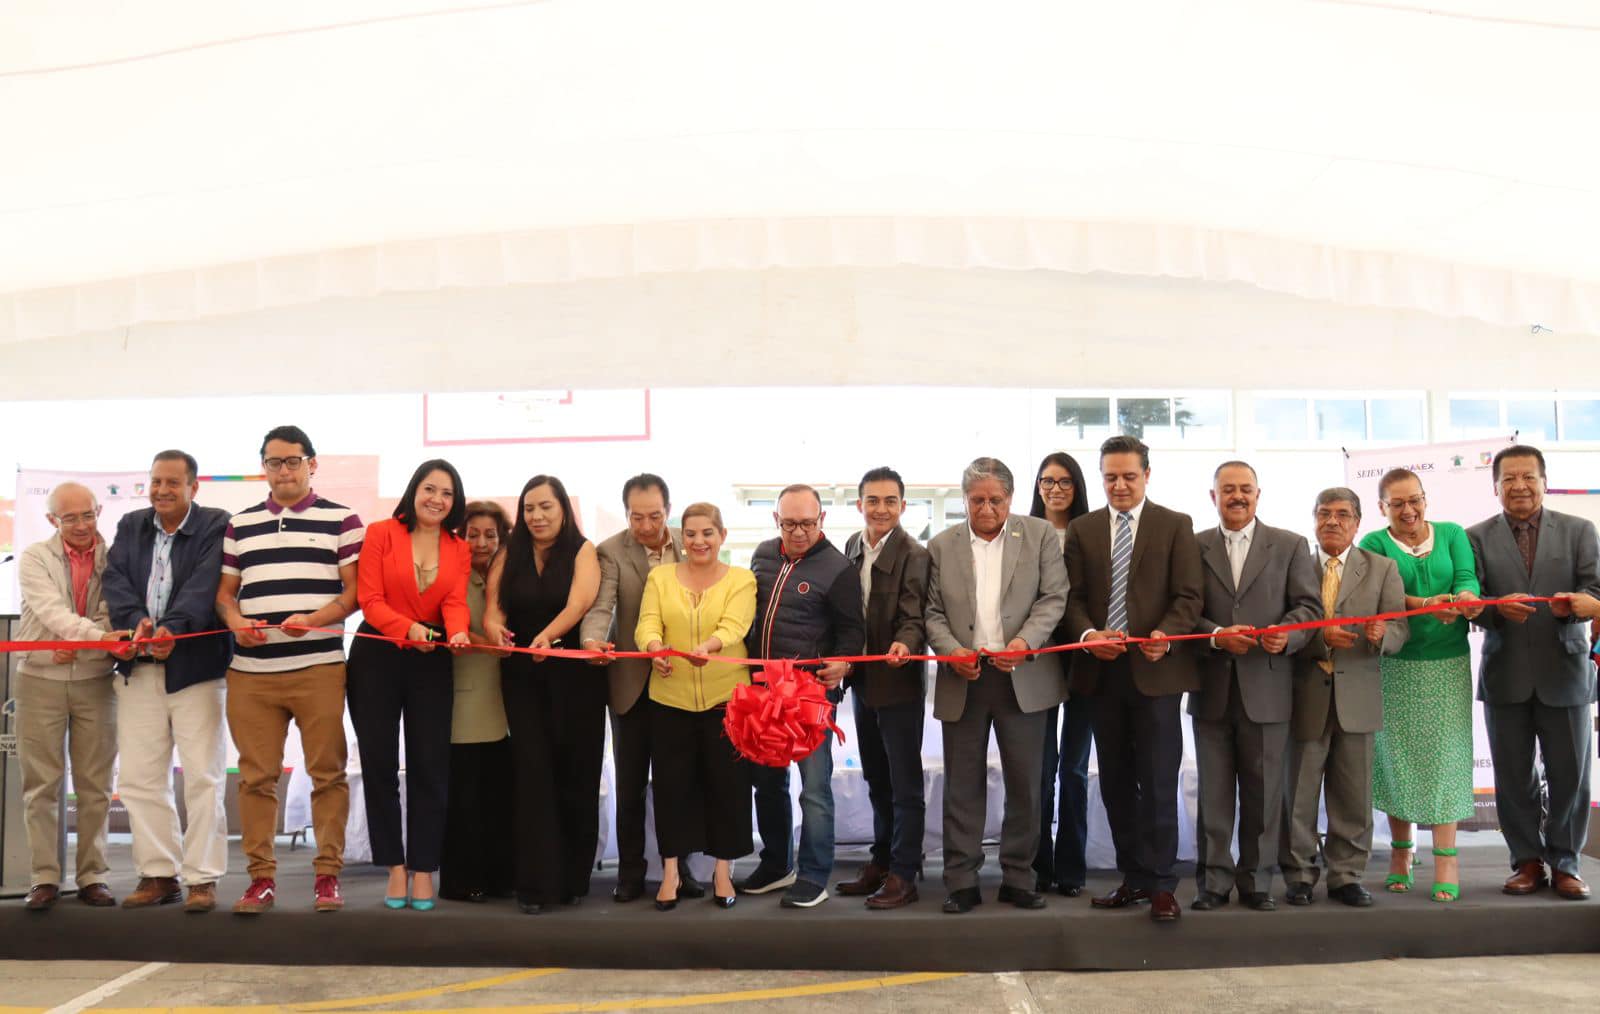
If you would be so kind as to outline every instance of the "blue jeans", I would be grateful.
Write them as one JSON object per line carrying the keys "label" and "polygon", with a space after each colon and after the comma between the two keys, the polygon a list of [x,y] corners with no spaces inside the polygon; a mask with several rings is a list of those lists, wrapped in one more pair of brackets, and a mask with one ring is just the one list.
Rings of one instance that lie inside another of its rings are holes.
{"label": "blue jeans", "polygon": [[[1092,734],[1092,709],[1090,698],[1079,698],[1049,710],[1043,762],[1039,845],[1032,867],[1040,881],[1080,887],[1086,883],[1086,861],[1088,788],[1087,777]],[[1063,713],[1059,739],[1054,734],[1058,712]],[[1060,785],[1059,808],[1057,807],[1056,788],[1058,773]]]}
{"label": "blue jeans", "polygon": [[[830,738],[808,757],[798,762],[802,783],[800,801],[802,818],[798,860],[798,879],[825,887],[832,872],[835,838],[834,807],[831,780],[833,766],[831,733]],[[789,769],[752,765],[757,826],[762,840],[760,859],[762,869],[787,872],[793,865],[793,824],[789,786]]]}
{"label": "blue jeans", "polygon": [[922,700],[878,707],[866,706],[858,689],[852,692],[858,746],[873,813],[874,841],[871,850],[872,862],[910,882],[922,866],[925,814],[922,753],[925,708]]}

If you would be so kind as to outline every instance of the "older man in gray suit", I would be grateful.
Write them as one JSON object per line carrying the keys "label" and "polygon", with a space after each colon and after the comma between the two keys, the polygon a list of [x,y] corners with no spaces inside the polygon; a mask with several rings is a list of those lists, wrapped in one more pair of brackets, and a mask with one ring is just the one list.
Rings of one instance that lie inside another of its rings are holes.
{"label": "older man in gray suit", "polygon": [[[1211,648],[1201,659],[1201,689],[1189,696],[1199,776],[1195,910],[1206,911],[1226,904],[1235,886],[1244,905],[1264,912],[1276,908],[1269,891],[1279,848],[1292,696],[1290,657],[1310,639],[1309,630],[1270,634],[1257,639],[1246,633],[1252,628],[1301,623],[1320,616],[1319,581],[1302,536],[1257,521],[1260,490],[1254,468],[1242,461],[1228,461],[1216,468],[1211,496],[1221,525],[1197,534],[1204,570],[1204,602],[1199,631],[1212,631]],[[1237,799],[1239,856],[1236,862],[1231,854]]]}
{"label": "older man in gray suit", "polygon": [[[1586,838],[1590,809],[1591,741],[1596,684],[1596,668],[1589,658],[1588,630],[1563,598],[1544,610],[1531,604],[1511,603],[1485,609],[1474,621],[1486,630],[1477,698],[1483,702],[1495,774],[1496,807],[1514,871],[1503,887],[1506,894],[1531,894],[1549,882],[1559,896],[1573,901],[1589,898],[1590,890],[1579,874],[1579,856]],[[1590,521],[1543,508],[1546,474],[1544,455],[1532,446],[1514,445],[1495,454],[1492,473],[1503,512],[1468,528],[1484,598],[1514,598],[1600,591],[1596,528]],[[1542,781],[1535,750],[1544,763]]]}
{"label": "older man in gray suit", "polygon": [[[1382,727],[1382,680],[1379,657],[1399,652],[1409,638],[1409,623],[1403,619],[1326,628],[1306,641],[1295,657],[1288,825],[1283,834],[1281,861],[1290,905],[1310,905],[1319,873],[1316,842],[1319,798],[1325,794],[1328,824],[1323,856],[1328,871],[1327,896],[1354,907],[1371,906],[1372,898],[1361,882],[1371,849],[1374,733]],[[1359,496],[1347,488],[1333,487],[1318,494],[1313,514],[1317,547],[1309,557],[1321,575],[1320,617],[1367,616],[1405,610],[1404,586],[1394,561],[1352,545],[1362,517]]]}
{"label": "older man in gray suit", "polygon": [[[674,563],[682,558],[682,533],[666,524],[671,510],[666,482],[656,474],[642,473],[627,480],[622,491],[629,527],[600,543],[597,549],[601,570],[601,585],[594,603],[582,621],[580,631],[581,647],[599,651],[637,651],[634,639],[646,576],[654,566]],[[597,659],[594,664],[607,666],[616,788],[616,829],[619,858],[618,879],[612,898],[619,903],[635,900],[645,892],[645,811],[650,769],[650,696],[645,692],[651,667],[647,659]],[[704,889],[688,872],[687,857],[680,857],[680,898],[695,898],[704,896]]]}
{"label": "older man in gray suit", "polygon": [[1002,881],[997,900],[1027,909],[1044,908],[1044,897],[1033,890],[1032,860],[1036,850],[1046,715],[1068,692],[1062,669],[1054,660],[983,654],[996,651],[1024,652],[1046,646],[1064,613],[1068,580],[1055,530],[1042,519],[1010,514],[1015,481],[1010,470],[996,458],[980,457],[967,466],[961,481],[969,519],[931,539],[925,625],[928,641],[935,653],[964,659],[938,665],[933,714],[942,721],[945,779],[943,800],[944,880],[949,893],[943,911],[964,914],[981,901],[978,889],[986,799],[988,744],[992,727],[1000,749],[1005,792],[1000,851]]}

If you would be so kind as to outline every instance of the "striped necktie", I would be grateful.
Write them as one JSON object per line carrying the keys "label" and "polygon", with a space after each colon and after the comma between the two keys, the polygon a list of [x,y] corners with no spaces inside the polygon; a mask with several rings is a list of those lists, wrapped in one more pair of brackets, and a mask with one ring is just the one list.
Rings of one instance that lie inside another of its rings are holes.
{"label": "striped necktie", "polygon": [[1133,544],[1131,529],[1131,512],[1118,512],[1118,525],[1112,547],[1112,576],[1107,618],[1107,629],[1127,632],[1127,587]]}

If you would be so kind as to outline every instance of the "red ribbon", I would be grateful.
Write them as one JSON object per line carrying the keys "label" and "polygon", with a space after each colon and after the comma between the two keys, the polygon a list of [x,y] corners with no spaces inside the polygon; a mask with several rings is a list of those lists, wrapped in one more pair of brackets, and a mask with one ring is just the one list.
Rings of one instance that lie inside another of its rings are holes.
{"label": "red ribbon", "polygon": [[[469,650],[525,654],[580,660],[648,659],[670,657],[721,662],[764,669],[786,666],[819,666],[836,660],[853,663],[886,661],[892,657],[881,653],[803,659],[779,660],[694,654],[669,647],[656,652],[636,651],[596,651],[588,649],[511,647],[497,649],[483,645],[473,645]],[[1319,629],[1334,626],[1356,626],[1379,620],[1387,621],[1455,610],[1467,605],[1488,607],[1510,603],[1529,604],[1553,602],[1555,596],[1529,596],[1517,598],[1481,599],[1464,602],[1445,602],[1413,609],[1355,617],[1338,617],[1234,631],[1241,635],[1254,638],[1265,634]],[[227,628],[161,637],[150,637],[127,641],[0,641],[0,653],[52,650],[93,650],[124,649],[131,643],[136,650],[152,645],[231,633]],[[1101,642],[1078,642],[1021,650],[982,650],[976,653],[984,657],[1027,658],[1038,655],[1084,649]],[[1173,643],[1213,638],[1211,631],[1161,637],[1127,637],[1118,643],[1133,645],[1160,641]],[[357,630],[352,636],[384,641],[401,646],[446,648],[437,641],[417,641]],[[281,624],[259,624],[257,630],[286,629],[345,635],[345,629]],[[963,655],[941,655],[931,654],[899,656],[907,661],[957,662],[971,660],[971,652]]]}
{"label": "red ribbon", "polygon": [[726,708],[724,720],[725,734],[742,756],[765,766],[783,768],[810,755],[825,743],[830,729],[843,743],[845,736],[834,721],[834,704],[827,699],[825,689],[813,674],[795,666],[791,660],[765,661],[763,668],[753,675],[751,684],[736,686]]}

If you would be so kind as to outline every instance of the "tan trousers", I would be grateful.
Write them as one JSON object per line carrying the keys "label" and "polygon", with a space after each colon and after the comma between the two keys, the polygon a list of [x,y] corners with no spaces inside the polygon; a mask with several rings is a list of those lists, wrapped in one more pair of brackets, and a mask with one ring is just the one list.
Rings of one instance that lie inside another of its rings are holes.
{"label": "tan trousers", "polygon": [[[227,831],[224,804],[226,772],[225,732],[223,726],[225,688],[221,679],[207,680],[170,694],[166,689],[165,664],[136,664],[128,679],[114,677],[119,717],[118,795],[128,810],[134,863],[140,877],[179,877],[189,886],[213,884],[227,873]],[[173,788],[173,751],[182,770],[187,825],[181,831]]]}
{"label": "tan trousers", "polygon": [[274,845],[278,811],[277,786],[282,770],[284,744],[291,718],[299,728],[307,772],[313,783],[311,798],[314,835],[319,850],[313,865],[318,874],[338,875],[342,871],[349,798],[346,776],[347,748],[344,725],[346,673],[344,663],[314,666],[283,673],[246,673],[231,668],[228,673],[227,714],[229,727],[239,753],[239,805],[243,847],[251,879],[274,878],[276,867]]}
{"label": "tan trousers", "polygon": [[107,823],[117,739],[116,704],[111,675],[84,680],[58,681],[17,673],[13,684],[26,826],[31,856],[31,886],[63,883],[58,849],[60,800],[69,757],[77,807],[76,885],[80,888],[107,881],[106,841]]}

